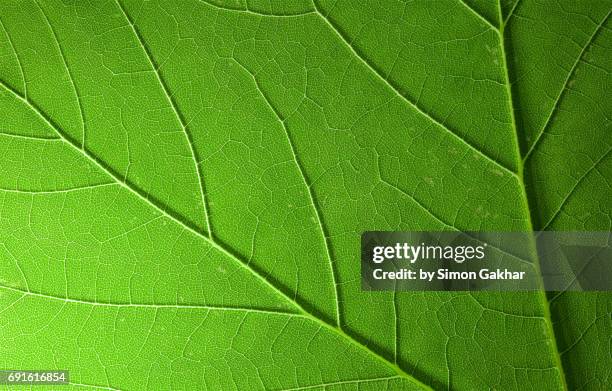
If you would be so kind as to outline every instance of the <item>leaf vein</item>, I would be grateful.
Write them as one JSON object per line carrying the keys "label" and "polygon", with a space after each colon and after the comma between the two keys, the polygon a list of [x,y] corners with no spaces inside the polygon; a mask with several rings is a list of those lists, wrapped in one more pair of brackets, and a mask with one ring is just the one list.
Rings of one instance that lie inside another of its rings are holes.
{"label": "leaf vein", "polygon": [[18,189],[0,188],[0,192],[13,193],[33,195],[44,194],[50,194],[67,193],[104,187],[117,186],[117,183],[113,182],[108,182],[106,183],[102,183],[82,186],[70,187],[62,189],[46,190],[24,190]]}
{"label": "leaf vein", "polygon": [[101,170],[115,180],[118,184],[153,208],[191,233],[204,239],[213,247],[231,259],[236,261],[238,265],[250,273],[282,299],[294,306],[305,317],[339,335],[352,344],[382,363],[390,367],[403,377],[420,387],[427,390],[432,389],[413,375],[407,373],[397,365],[390,362],[380,354],[360,342],[340,328],[332,325],[314,315],[307,310],[264,275],[255,269],[247,262],[241,259],[230,249],[215,239],[203,233],[172,213],[162,206],[158,205],[158,201],[149,197],[137,188],[132,186],[121,179],[120,175],[94,155],[84,148],[80,148],[72,139],[66,136],[59,126],[54,123],[35,103],[23,96],[0,80],[0,85],[29,107],[44,121],[69,145],[81,153]]}
{"label": "leaf vein", "polygon": [[465,2],[465,0],[458,0],[461,4],[475,16],[482,21],[491,28],[496,31],[498,31],[498,28],[490,21]]}
{"label": "leaf vein", "polygon": [[45,142],[52,142],[61,141],[61,138],[57,137],[49,137],[39,136],[25,135],[13,133],[4,132],[0,132],[0,136],[8,137],[12,138],[23,139],[32,141]]}
{"label": "leaf vein", "polygon": [[552,108],[545,122],[531,146],[528,150],[523,159],[523,162],[526,162],[536,149],[536,147],[546,133],[546,132],[550,125],[555,113],[558,111],[562,99],[568,89],[568,86],[571,78],[577,70],[578,66],[586,53],[587,49],[594,41],[598,34],[602,30],[612,11],[612,8],[603,19],[596,27],[586,43],[581,50],[568,73],[560,90],[555,100]]}
{"label": "leaf vein", "polygon": [[543,232],[550,226],[559,215],[568,201],[575,192],[579,187],[582,182],[588,177],[591,172],[597,168],[597,166],[603,162],[607,156],[609,156],[612,151],[612,147],[593,163],[589,169],[584,172],[578,180],[572,187],[568,193],[563,199],[559,206],[552,215],[542,229]]}
{"label": "leaf vein", "polygon": [[33,0],[41,12],[44,18],[46,23],[50,30],[52,34],[61,58],[63,64],[67,72],[69,80],[76,98],[77,103],[78,107],[81,124],[81,144],[83,148],[85,144],[86,130],[86,124],[84,118],[84,113],[79,92],[76,86],[72,72],[68,64],[66,56],[57,34],[55,30],[50,22],[46,13],[40,4],[38,0]]}
{"label": "leaf vein", "polygon": [[360,379],[340,381],[335,382],[323,383],[305,386],[293,388],[284,388],[277,391],[297,391],[313,389],[322,387],[326,387],[340,385],[348,385],[355,384],[379,382],[384,381],[388,381],[402,378],[399,376],[390,376],[388,377],[371,378],[365,379]]}
{"label": "leaf vein", "polygon": [[0,25],[5,33],[5,34],[17,61],[17,62],[22,79],[23,83],[24,95],[27,96],[27,84],[23,67],[22,63],[13,41],[1,18],[0,19]]}
{"label": "leaf vein", "polygon": [[224,5],[217,4],[207,0],[198,0],[198,1],[211,7],[219,10],[240,13],[250,14],[258,16],[269,17],[288,18],[293,17],[297,17],[312,14],[316,12],[313,10],[304,12],[286,13],[269,13],[258,11],[253,10],[246,8],[237,8]]}
{"label": "leaf vein", "polygon": [[201,201],[204,212],[204,219],[206,224],[208,236],[212,237],[213,234],[210,219],[210,210],[206,194],[203,175],[198,164],[199,158],[194,144],[193,137],[184,116],[180,110],[177,103],[174,98],[170,93],[166,82],[161,73],[160,68],[157,64],[149,48],[136,25],[132,19],[121,4],[119,0],[115,1],[126,19],[145,54],[150,65],[164,93],[164,94],[177,118],[185,136],[189,147],[196,174],[198,181]]}
{"label": "leaf vein", "polygon": [[294,143],[287,125],[287,121],[273,104],[271,100],[262,88],[257,78],[257,75],[236,59],[233,60],[246,72],[250,75],[254,82],[256,88],[276,118],[283,128],[293,159],[308,193],[310,203],[311,203],[324,244],[326,251],[327,260],[329,264],[334,290],[336,310],[336,325],[341,328],[341,311],[339,297],[339,285],[337,281],[337,272],[332,255],[332,250],[328,230],[322,217],[322,212],[314,194],[312,182],[309,180],[304,167],[298,156]]}
{"label": "leaf vein", "polygon": [[430,113],[411,99],[396,86],[389,79],[384,77],[378,69],[348,40],[345,33],[328,17],[323,13],[317,4],[317,0],[313,0],[317,14],[330,29],[340,40],[360,61],[376,77],[412,108],[429,120],[430,122],[444,130],[455,139],[465,145],[470,149],[494,164],[504,171],[516,176],[516,172],[487,154],[475,146],[448,126],[444,124],[444,122],[437,119]]}
{"label": "leaf vein", "polygon": [[27,297],[28,296],[67,303],[72,303],[97,307],[131,308],[156,309],[191,309],[217,311],[254,313],[259,314],[282,316],[299,317],[304,318],[305,315],[291,312],[245,307],[228,307],[212,305],[192,304],[182,304],[178,303],[174,304],[142,303],[132,303],[128,302],[124,303],[108,302],[95,301],[80,299],[76,299],[68,297],[63,297],[31,291],[5,285],[0,285],[0,289],[6,290],[22,294]]}
{"label": "leaf vein", "polygon": [[[521,158],[521,151],[519,137],[519,130],[516,119],[516,115],[512,87],[512,83],[510,82],[509,53],[506,48],[505,31],[505,25],[502,24],[498,35],[501,52],[502,66],[506,85],[507,103],[511,118],[514,132],[514,144],[516,157],[519,170],[518,171],[519,184],[521,191],[521,201],[526,212],[527,218],[528,228],[530,232],[534,231],[532,212],[530,208],[529,197],[527,193],[524,177],[524,164]],[[541,273],[537,247],[533,234],[529,246],[534,258],[534,265],[537,277],[539,275],[539,287],[537,295],[542,307],[544,320],[546,328],[546,333],[552,342],[550,348],[553,358],[553,363],[559,374],[561,384],[563,389],[567,391],[567,381],[560,354],[553,325],[550,308],[550,304],[544,290],[544,283]],[[502,0],[497,1],[499,19],[503,20]]]}

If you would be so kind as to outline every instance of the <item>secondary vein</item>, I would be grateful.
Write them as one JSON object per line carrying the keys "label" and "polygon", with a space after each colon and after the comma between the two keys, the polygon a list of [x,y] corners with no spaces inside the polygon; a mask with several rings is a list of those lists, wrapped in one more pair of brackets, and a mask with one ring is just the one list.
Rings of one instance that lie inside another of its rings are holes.
{"label": "secondary vein", "polygon": [[8,31],[4,25],[1,18],[0,19],[0,25],[2,28],[5,34],[13,52],[15,56],[21,76],[23,81],[23,85],[24,95],[26,96],[28,95],[27,90],[27,84],[23,67],[21,60],[17,51],[14,45],[14,43]]}
{"label": "secondary vein", "polygon": [[555,220],[561,212],[563,208],[579,186],[589,175],[593,170],[596,170],[599,165],[603,161],[609,156],[612,151],[612,146],[600,158],[595,161],[587,171],[585,171],[563,199],[559,206],[552,215],[549,219],[543,226],[542,231],[545,231]]}
{"label": "secondary vein", "polygon": [[46,294],[31,291],[0,284],[0,289],[6,290],[22,294],[24,296],[29,296],[67,303],[72,303],[100,307],[131,308],[143,308],[160,309],[164,308],[171,309],[190,309],[215,311],[236,312],[255,313],[269,315],[278,315],[294,317],[305,317],[303,314],[255,308],[245,307],[235,307],[211,305],[187,304],[167,304],[145,303],[129,303],[103,302],[81,299],[77,299]]}
{"label": "secondary vein", "polygon": [[[317,0],[312,0],[317,14],[335,35],[337,35],[342,43],[352,52],[355,57],[371,71],[373,75],[381,81],[399,97],[411,107],[434,124],[447,132],[454,138],[476,153],[505,171],[514,176],[518,175],[514,171],[475,146],[455,131],[451,130],[444,122],[437,119],[405,94],[400,91],[398,87],[393,84],[389,79],[384,77],[381,73],[374,65],[370,64],[369,60],[354,47],[344,34],[329,17],[324,14],[317,3]],[[496,28],[494,31],[498,31]]]}
{"label": "secondary vein", "polygon": [[21,194],[33,195],[52,194],[58,194],[74,192],[99,188],[118,185],[114,182],[108,182],[104,183],[101,183],[85,185],[72,187],[68,187],[63,189],[41,190],[27,190],[4,188],[0,188],[0,192],[14,193]]}
{"label": "secondary vein", "polygon": [[377,352],[365,345],[342,329],[323,320],[302,306],[298,301],[272,282],[249,263],[241,259],[229,248],[217,240],[214,236],[210,237],[177,216],[172,212],[135,188],[131,187],[121,176],[85,148],[81,148],[73,139],[66,135],[62,129],[32,101],[28,99],[0,80],[0,85],[6,90],[27,106],[59,135],[66,144],[80,152],[86,158],[125,189],[172,221],[178,224],[189,232],[203,239],[214,248],[229,258],[235,261],[242,268],[251,274],[283,300],[291,305],[308,319],[337,334],[342,337],[349,343],[368,354],[417,386],[426,390],[431,390],[432,388],[404,370],[396,364],[391,362]]}
{"label": "secondary vein", "polygon": [[84,118],[84,113],[79,92],[76,86],[72,72],[68,65],[64,50],[61,45],[56,32],[49,20],[48,16],[42,7],[37,0],[34,0],[35,3],[41,12],[44,18],[46,23],[50,30],[52,34],[58,50],[60,55],[60,57],[68,75],[69,80],[76,98],[81,124],[81,144],[84,148],[85,143],[86,131],[86,126]]}
{"label": "secondary vein", "polygon": [[612,8],[603,19],[596,27],[586,43],[582,48],[566,77],[562,86],[555,100],[552,108],[545,122],[528,151],[523,158],[523,164],[525,164],[535,150],[551,123],[555,113],[557,112],[562,98],[568,89],[567,87],[578,66],[586,53],[587,49],[594,41],[598,34],[602,30],[612,11]]}
{"label": "secondary vein", "polygon": [[360,384],[367,383],[381,382],[383,381],[388,382],[392,380],[401,379],[401,377],[397,376],[391,376],[387,377],[373,378],[363,379],[349,380],[326,383],[322,383],[311,385],[299,387],[291,388],[284,388],[277,391],[298,391],[314,389],[325,388],[333,386],[351,385],[355,385],[359,386]]}
{"label": "secondary vein", "polygon": [[482,21],[491,28],[496,31],[498,31],[498,27],[493,24],[492,22],[487,19],[464,1],[465,0],[459,0],[459,4],[460,3],[475,16]]}
{"label": "secondary vein", "polygon": [[182,113],[179,109],[178,105],[173,96],[169,92],[167,84],[160,71],[160,66],[158,66],[149,48],[137,27],[132,19],[118,0],[115,1],[126,19],[145,54],[154,73],[162,89],[180,124],[187,141],[195,168],[196,174],[198,181],[202,206],[204,211],[204,219],[206,224],[208,236],[212,237],[213,234],[210,219],[210,211],[207,200],[203,176],[200,169],[198,155],[194,143],[192,134]]}
{"label": "secondary vein", "polygon": [[246,8],[236,8],[224,5],[216,4],[212,2],[205,0],[198,0],[199,2],[207,5],[208,6],[219,10],[231,12],[244,13],[262,17],[273,17],[282,18],[297,17],[314,13],[314,10],[307,11],[303,12],[287,13],[277,13],[257,11]]}
{"label": "secondary vein", "polygon": [[334,292],[336,308],[336,325],[341,328],[341,311],[339,297],[339,286],[337,280],[337,272],[332,255],[332,250],[328,232],[323,220],[321,211],[314,195],[314,189],[299,158],[293,141],[288,128],[286,121],[267,95],[262,88],[255,74],[235,58],[235,62],[246,72],[250,75],[253,80],[258,91],[261,95],[267,105],[283,128],[294,161],[302,179],[304,185],[308,193],[309,199],[313,207],[315,216],[319,227],[324,244],[334,287]]}

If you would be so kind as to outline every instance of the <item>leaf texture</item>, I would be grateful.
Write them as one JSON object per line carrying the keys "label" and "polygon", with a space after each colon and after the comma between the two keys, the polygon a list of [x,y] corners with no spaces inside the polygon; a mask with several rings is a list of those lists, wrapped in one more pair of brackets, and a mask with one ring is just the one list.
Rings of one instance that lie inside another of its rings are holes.
{"label": "leaf texture", "polygon": [[72,389],[131,390],[231,390],[606,389],[611,387],[612,296],[606,294],[361,292],[359,235],[370,230],[461,230],[466,231],[609,230],[612,223],[611,1],[603,0],[312,1],[125,0],[111,1],[7,0],[0,3],[0,303],[0,367],[18,369],[69,369]]}

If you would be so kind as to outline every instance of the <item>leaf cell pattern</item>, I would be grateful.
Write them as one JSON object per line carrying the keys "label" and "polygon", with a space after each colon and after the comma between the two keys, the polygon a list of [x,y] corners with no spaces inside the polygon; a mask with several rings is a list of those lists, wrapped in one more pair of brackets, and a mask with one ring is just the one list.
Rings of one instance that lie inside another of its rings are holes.
{"label": "leaf cell pattern", "polygon": [[171,389],[249,390],[602,389],[611,388],[612,303],[610,294],[363,292],[359,285],[359,237],[365,230],[460,230],[464,231],[611,230],[612,221],[611,2],[607,0],[445,0],[441,1],[259,0],[112,1],[8,0],[0,3],[0,318],[0,367],[5,368],[68,368],[72,388],[110,390]]}

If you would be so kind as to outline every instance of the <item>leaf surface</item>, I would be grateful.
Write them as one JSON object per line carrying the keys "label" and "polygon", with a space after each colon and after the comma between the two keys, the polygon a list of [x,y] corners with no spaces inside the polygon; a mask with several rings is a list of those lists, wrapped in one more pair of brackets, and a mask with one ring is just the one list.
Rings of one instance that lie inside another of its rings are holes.
{"label": "leaf surface", "polygon": [[374,230],[461,230],[465,231],[610,230],[612,208],[611,47],[611,1],[500,1],[463,0],[392,2],[313,1],[77,1],[27,0],[0,3],[0,271],[0,367],[21,369],[68,368],[74,389],[349,390],[460,389],[604,389],[610,386],[611,303],[609,294],[362,292],[359,275],[359,234]]}

